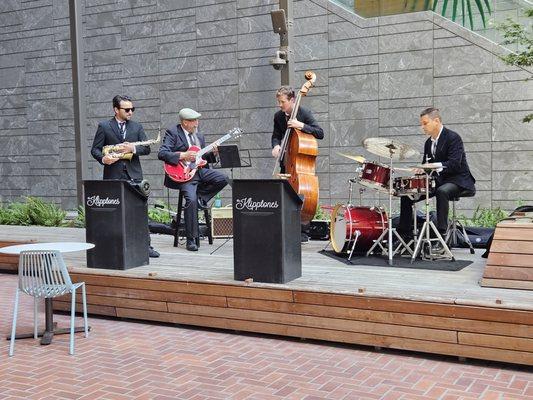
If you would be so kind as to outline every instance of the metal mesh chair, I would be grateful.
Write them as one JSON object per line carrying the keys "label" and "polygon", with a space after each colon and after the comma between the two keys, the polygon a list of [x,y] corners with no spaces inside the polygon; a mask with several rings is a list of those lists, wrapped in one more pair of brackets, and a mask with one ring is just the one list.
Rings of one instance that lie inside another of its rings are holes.
{"label": "metal mesh chair", "polygon": [[76,289],[82,288],[83,313],[84,321],[85,337],[88,337],[88,331],[86,297],[85,282],[72,283],[67,269],[63,259],[60,253],[56,251],[22,251],[19,258],[18,283],[15,299],[12,328],[9,351],[9,356],[13,355],[14,351],[19,295],[21,292],[34,297],[34,338],[38,338],[37,309],[37,303],[38,299],[52,298],[71,293],[71,312],[70,335],[70,344],[69,353],[74,355],[74,328]]}

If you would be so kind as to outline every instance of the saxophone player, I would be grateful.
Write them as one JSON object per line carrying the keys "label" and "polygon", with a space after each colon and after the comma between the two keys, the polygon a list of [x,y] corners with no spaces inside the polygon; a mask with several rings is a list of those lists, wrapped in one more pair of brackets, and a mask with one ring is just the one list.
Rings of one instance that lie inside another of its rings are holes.
{"label": "saxophone player", "polygon": [[[147,141],[147,139],[144,129],[140,123],[131,120],[135,109],[131,98],[121,95],[116,95],[112,101],[114,113],[114,117],[109,120],[100,121],[95,135],[91,151],[92,156],[101,164],[104,166],[103,175],[103,180],[110,179],[132,181],[138,183],[143,180],[143,175],[139,156],[150,154],[150,146],[146,145],[136,145],[132,142]],[[149,251],[149,257],[159,257],[159,253],[150,246]],[[114,146],[111,153],[104,151],[105,146]]]}
{"label": "saxophone player", "polygon": [[[150,154],[150,146],[135,146],[130,142],[146,141],[147,139],[145,132],[141,124],[131,120],[135,109],[130,98],[126,96],[116,95],[113,100],[114,117],[109,120],[99,122],[96,134],[95,135],[91,152],[92,156],[104,166],[103,179],[112,179],[131,180],[140,182],[143,178],[142,170],[139,156]],[[114,146],[113,153],[104,154],[103,148],[110,145]],[[133,154],[130,160],[120,157],[127,154]]]}

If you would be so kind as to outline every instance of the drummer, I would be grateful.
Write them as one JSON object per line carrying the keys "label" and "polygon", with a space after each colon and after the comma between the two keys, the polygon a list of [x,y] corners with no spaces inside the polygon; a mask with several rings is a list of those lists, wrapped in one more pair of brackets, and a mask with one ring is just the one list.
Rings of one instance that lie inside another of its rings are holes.
{"label": "drummer", "polygon": [[[439,110],[431,107],[422,111],[420,115],[420,125],[425,135],[429,136],[425,143],[422,163],[434,163],[439,167],[434,174],[436,182],[436,191],[430,195],[436,197],[437,213],[437,229],[443,236],[446,232],[448,223],[449,203],[450,199],[459,195],[464,189],[475,193],[475,180],[470,171],[461,137],[455,132],[443,126]],[[412,237],[413,223],[412,205],[414,200],[404,195],[401,199],[400,221],[397,231],[403,238],[408,240]],[[436,242],[433,246],[433,252],[439,252],[443,250],[441,242]],[[415,174],[425,173],[420,169],[416,169]]]}

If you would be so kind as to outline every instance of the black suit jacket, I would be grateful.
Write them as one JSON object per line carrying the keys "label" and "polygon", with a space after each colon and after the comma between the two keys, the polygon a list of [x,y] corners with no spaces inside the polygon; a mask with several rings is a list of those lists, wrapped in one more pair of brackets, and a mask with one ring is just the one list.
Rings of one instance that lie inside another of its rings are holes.
{"label": "black suit jacket", "polygon": [[[318,124],[309,110],[303,107],[299,107],[297,114],[296,119],[305,124],[301,131],[305,133],[311,134],[318,139],[323,139],[324,135],[323,129]],[[274,126],[271,141],[272,147],[273,149],[276,145],[280,145],[287,129],[287,119],[286,114],[280,110],[274,114]]]}
{"label": "black suit jacket", "polygon": [[470,171],[467,161],[463,143],[461,137],[455,132],[444,127],[438,140],[434,158],[431,152],[432,143],[431,138],[427,139],[424,146],[424,152],[423,163],[428,162],[441,162],[445,168],[437,175],[437,185],[439,186],[445,183],[453,183],[464,189],[475,191],[475,180]]}
{"label": "black suit jacket", "polygon": [[97,131],[95,135],[91,151],[92,156],[101,164],[104,165],[103,179],[120,179],[123,171],[125,167],[129,175],[134,180],[139,181],[143,179],[143,175],[139,157],[141,155],[148,155],[151,151],[149,146],[136,146],[136,152],[130,161],[126,160],[120,160],[110,165],[106,165],[101,162],[103,157],[102,150],[105,145],[113,145],[125,142],[131,142],[146,141],[147,139],[144,129],[140,123],[133,121],[126,122],[126,137],[124,141],[116,119],[112,118],[111,120],[101,121],[98,125]]}
{"label": "black suit jacket", "polygon": [[[180,158],[180,153],[188,150],[189,146],[186,135],[182,127],[178,124],[167,129],[162,143],[158,153],[158,158],[166,163],[173,165],[178,165]],[[164,186],[174,189],[179,189],[183,185],[172,180],[165,174]],[[196,135],[200,143],[200,148],[204,148],[206,146],[205,142],[205,138],[203,134],[197,131]],[[203,156],[204,159],[209,162],[216,162],[216,159],[212,153],[208,153]],[[210,168],[207,164],[204,168]]]}

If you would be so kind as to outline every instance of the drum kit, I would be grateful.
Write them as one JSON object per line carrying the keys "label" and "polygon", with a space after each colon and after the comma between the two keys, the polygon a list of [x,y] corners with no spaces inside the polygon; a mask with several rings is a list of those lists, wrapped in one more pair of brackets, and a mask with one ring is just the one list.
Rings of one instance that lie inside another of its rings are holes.
{"label": "drum kit", "polygon": [[[347,205],[337,204],[332,211],[330,227],[330,242],[335,253],[347,255],[349,261],[355,253],[364,253],[368,256],[379,248],[382,254],[388,254],[389,265],[393,265],[393,255],[409,253],[412,263],[421,251],[424,258],[432,260],[445,257],[453,260],[453,256],[442,237],[429,217],[429,198],[435,187],[435,180],[432,174],[438,169],[443,167],[439,164],[423,164],[405,168],[394,167],[393,162],[420,156],[419,152],[410,146],[389,138],[368,138],[363,141],[364,148],[372,154],[388,159],[388,164],[368,161],[363,156],[338,153],[340,155],[355,161],[359,164],[356,177],[349,179],[349,197]],[[362,192],[367,188],[386,194],[389,198],[389,210],[392,210],[392,198],[407,196],[416,202],[425,197],[426,219],[418,237],[415,212],[414,217],[413,240],[406,243],[392,225],[392,216],[382,206],[353,206],[352,201],[353,186],[354,182],[362,186],[359,190],[361,203]],[[444,250],[444,254],[433,254],[431,243],[439,240]],[[393,177],[397,171],[416,172],[412,177]],[[393,247],[393,237],[397,239],[397,246]],[[435,238],[430,237],[433,230]]]}

